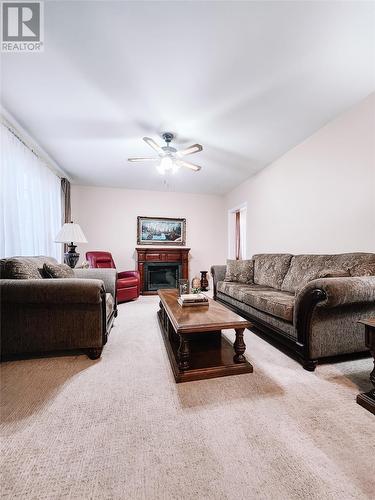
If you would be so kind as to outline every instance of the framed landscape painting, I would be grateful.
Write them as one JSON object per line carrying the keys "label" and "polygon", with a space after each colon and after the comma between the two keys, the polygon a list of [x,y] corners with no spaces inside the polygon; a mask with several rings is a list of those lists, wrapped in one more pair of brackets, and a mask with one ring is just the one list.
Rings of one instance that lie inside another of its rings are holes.
{"label": "framed landscape painting", "polygon": [[137,216],[137,244],[142,245],[164,245],[185,246],[186,242],[186,219],[178,218],[168,218],[146,217]]}

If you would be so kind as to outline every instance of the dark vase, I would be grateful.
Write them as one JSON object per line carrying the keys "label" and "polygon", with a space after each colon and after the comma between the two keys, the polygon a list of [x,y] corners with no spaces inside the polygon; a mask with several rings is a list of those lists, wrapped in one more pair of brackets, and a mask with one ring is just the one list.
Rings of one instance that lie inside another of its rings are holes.
{"label": "dark vase", "polygon": [[64,254],[64,259],[66,264],[73,268],[75,267],[79,259],[79,253],[76,252],[76,245],[73,245],[73,243],[68,244],[69,251]]}
{"label": "dark vase", "polygon": [[203,291],[207,291],[208,289],[208,282],[207,275],[208,271],[202,271],[200,272],[201,276],[201,281],[200,279],[201,286],[201,290]]}

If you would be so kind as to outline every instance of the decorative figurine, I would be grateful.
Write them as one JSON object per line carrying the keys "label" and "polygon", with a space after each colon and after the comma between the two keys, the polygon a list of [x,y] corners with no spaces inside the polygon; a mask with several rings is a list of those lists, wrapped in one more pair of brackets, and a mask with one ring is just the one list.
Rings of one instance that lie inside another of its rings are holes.
{"label": "decorative figurine", "polygon": [[188,294],[189,292],[189,281],[186,279],[179,279],[179,296],[180,296],[184,294]]}
{"label": "decorative figurine", "polygon": [[199,293],[200,291],[200,283],[201,283],[199,278],[198,277],[194,277],[192,280],[192,293]]}

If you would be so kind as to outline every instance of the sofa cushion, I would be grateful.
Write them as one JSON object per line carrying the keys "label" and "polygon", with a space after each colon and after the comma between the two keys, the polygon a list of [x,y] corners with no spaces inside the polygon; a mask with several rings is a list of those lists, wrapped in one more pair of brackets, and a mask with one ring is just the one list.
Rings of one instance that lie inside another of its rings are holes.
{"label": "sofa cushion", "polygon": [[254,308],[282,319],[289,322],[293,323],[293,315],[295,300],[295,296],[294,294],[273,289],[254,289],[245,291],[242,294],[242,301],[246,304]]}
{"label": "sofa cushion", "polygon": [[48,278],[73,278],[74,276],[74,272],[72,268],[66,264],[65,264],[44,263],[43,267],[43,271],[44,275]]}
{"label": "sofa cushion", "polygon": [[262,287],[258,285],[252,284],[246,284],[235,282],[229,282],[221,281],[217,283],[217,291],[218,291],[237,300],[242,301],[244,293],[250,290],[269,290],[269,287]]}
{"label": "sofa cushion", "polygon": [[253,260],[233,260],[227,259],[227,264],[226,273],[224,281],[229,282],[236,282],[248,284],[253,282]]}
{"label": "sofa cushion", "polygon": [[21,257],[14,257],[1,260],[1,277],[7,279],[41,279],[44,277],[43,268],[44,263],[58,263],[54,258],[42,256],[28,257],[19,256]]}
{"label": "sofa cushion", "polygon": [[293,257],[288,271],[282,285],[281,290],[296,293],[312,280],[320,278],[323,271],[327,272],[330,270],[339,270],[349,271],[352,276],[357,276],[360,274],[352,274],[363,265],[373,263],[375,264],[375,254],[365,253],[346,253],[348,254],[326,255],[297,255]]}
{"label": "sofa cushion", "polygon": [[233,298],[218,292],[217,296],[220,300],[229,305],[234,307],[238,310],[240,315],[244,315],[244,317],[250,317],[256,320],[258,320],[265,325],[276,328],[279,332],[283,332],[287,336],[296,340],[297,340],[297,333],[294,324],[290,322],[264,312],[237,300]]}
{"label": "sofa cushion", "polygon": [[259,285],[272,287],[280,290],[282,284],[285,276],[287,274],[292,256],[291,254],[258,254],[253,256],[254,264],[254,283]]}
{"label": "sofa cushion", "polygon": [[298,255],[293,257],[287,274],[286,275],[282,285],[281,290],[293,293],[297,293],[309,282],[318,278],[321,271],[329,269],[332,265],[330,256],[326,255]]}

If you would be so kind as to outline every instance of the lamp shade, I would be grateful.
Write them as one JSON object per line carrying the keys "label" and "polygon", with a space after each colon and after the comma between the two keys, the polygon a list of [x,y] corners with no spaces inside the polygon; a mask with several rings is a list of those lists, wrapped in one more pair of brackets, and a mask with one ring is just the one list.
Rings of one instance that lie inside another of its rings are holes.
{"label": "lamp shade", "polygon": [[70,223],[65,223],[55,238],[55,242],[64,243],[87,243],[87,240],[82,230],[78,224],[72,222]]}

